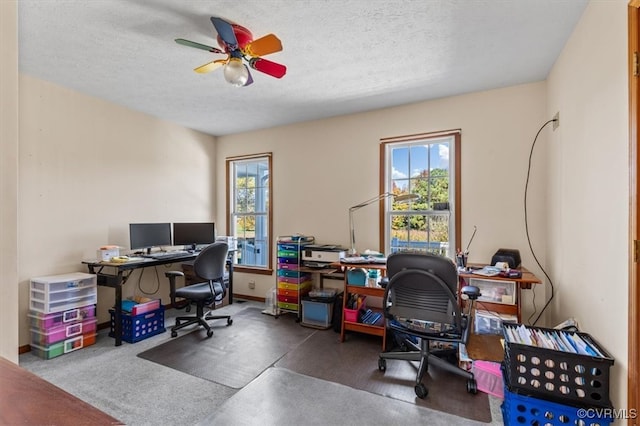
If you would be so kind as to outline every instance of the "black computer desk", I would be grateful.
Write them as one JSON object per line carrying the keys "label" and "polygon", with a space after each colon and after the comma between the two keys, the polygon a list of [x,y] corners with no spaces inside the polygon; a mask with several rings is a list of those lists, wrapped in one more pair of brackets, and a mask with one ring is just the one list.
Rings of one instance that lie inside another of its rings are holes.
{"label": "black computer desk", "polygon": [[[122,287],[126,282],[133,271],[137,269],[149,267],[189,261],[197,258],[197,253],[184,253],[186,254],[162,259],[144,258],[141,260],[129,261],[120,263],[112,262],[84,261],[82,263],[87,265],[89,272],[97,275],[97,284],[103,286],[114,288],[115,292],[114,313],[114,330],[115,346],[120,346],[122,343]],[[227,260],[227,264],[229,275],[228,287],[229,299],[229,304],[233,304],[233,263],[230,251],[230,255]]]}

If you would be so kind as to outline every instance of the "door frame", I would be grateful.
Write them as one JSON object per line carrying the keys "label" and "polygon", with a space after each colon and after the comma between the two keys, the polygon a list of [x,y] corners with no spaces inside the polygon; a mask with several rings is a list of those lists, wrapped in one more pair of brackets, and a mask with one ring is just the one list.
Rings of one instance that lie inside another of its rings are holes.
{"label": "door frame", "polygon": [[627,409],[637,413],[640,408],[639,372],[640,362],[640,323],[640,291],[638,291],[638,277],[640,273],[640,261],[639,257],[640,247],[640,224],[638,220],[638,206],[640,182],[637,170],[639,161],[638,136],[638,124],[640,120],[638,105],[640,88],[638,72],[640,57],[640,0],[630,0],[628,6],[628,38],[629,112],[629,180],[630,190],[629,209],[629,224],[630,244],[628,293],[629,297],[628,307],[629,313],[628,336],[628,367],[627,390]]}

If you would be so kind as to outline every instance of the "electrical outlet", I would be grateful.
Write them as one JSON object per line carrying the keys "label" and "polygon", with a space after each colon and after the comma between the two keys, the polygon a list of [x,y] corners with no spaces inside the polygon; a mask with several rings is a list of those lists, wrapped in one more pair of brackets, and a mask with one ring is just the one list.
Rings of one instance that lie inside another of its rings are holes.
{"label": "electrical outlet", "polygon": [[248,284],[249,289],[255,289],[255,281],[249,281]]}
{"label": "electrical outlet", "polygon": [[560,121],[559,116],[559,112],[558,112],[554,115],[553,120],[554,120],[552,125],[552,129],[555,130],[559,127]]}

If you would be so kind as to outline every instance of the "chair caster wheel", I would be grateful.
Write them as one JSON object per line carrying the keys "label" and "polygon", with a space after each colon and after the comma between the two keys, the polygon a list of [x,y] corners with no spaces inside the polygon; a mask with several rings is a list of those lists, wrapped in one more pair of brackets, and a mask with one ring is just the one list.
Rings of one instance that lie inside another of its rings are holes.
{"label": "chair caster wheel", "polygon": [[208,338],[212,337],[214,333],[213,334],[213,330],[207,330],[207,334],[206,332]]}
{"label": "chair caster wheel", "polygon": [[171,333],[171,337],[173,338],[177,337],[178,333],[176,331],[172,331]]}
{"label": "chair caster wheel", "polygon": [[467,382],[467,392],[471,394],[477,394],[477,383],[475,379],[469,379]]}
{"label": "chair caster wheel", "polygon": [[386,359],[382,358],[379,358],[378,361],[378,367],[379,371],[383,372],[386,371]]}
{"label": "chair caster wheel", "polygon": [[418,398],[423,399],[428,395],[428,390],[424,384],[420,383],[414,387],[415,392],[418,397]]}
{"label": "chair caster wheel", "polygon": [[233,324],[233,319],[229,318],[227,321],[227,326],[229,326]]}

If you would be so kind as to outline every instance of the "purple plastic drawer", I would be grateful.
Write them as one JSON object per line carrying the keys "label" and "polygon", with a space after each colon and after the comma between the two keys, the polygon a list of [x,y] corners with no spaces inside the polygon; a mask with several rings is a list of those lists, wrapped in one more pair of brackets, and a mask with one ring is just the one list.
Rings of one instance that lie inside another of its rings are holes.
{"label": "purple plastic drawer", "polygon": [[45,330],[56,327],[59,327],[65,324],[70,324],[90,319],[95,317],[95,305],[90,305],[79,308],[76,308],[61,312],[47,314],[34,311],[30,311],[29,315],[31,323],[31,327],[41,330]]}
{"label": "purple plastic drawer", "polygon": [[57,327],[50,328],[45,330],[35,329],[31,328],[32,343],[40,345],[47,345],[68,339],[75,336],[86,334],[95,334],[97,323],[97,319],[93,318],[80,322],[71,323]]}

